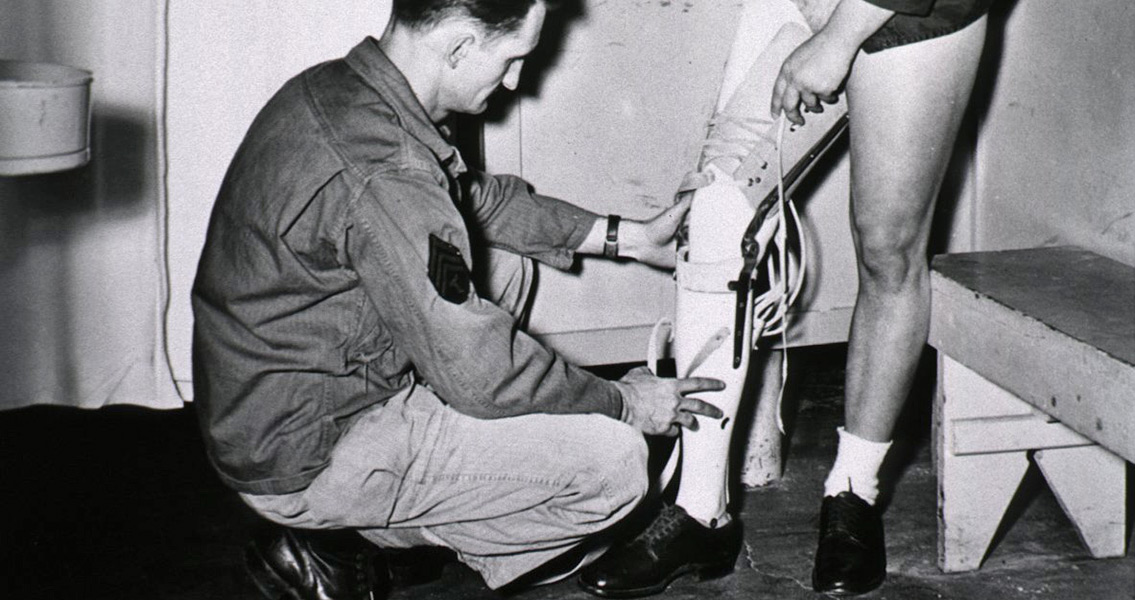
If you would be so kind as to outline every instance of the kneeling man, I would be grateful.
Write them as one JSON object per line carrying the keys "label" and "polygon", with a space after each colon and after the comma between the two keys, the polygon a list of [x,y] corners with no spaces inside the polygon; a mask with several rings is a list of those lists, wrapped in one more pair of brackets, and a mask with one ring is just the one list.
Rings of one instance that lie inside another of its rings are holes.
{"label": "kneeling man", "polygon": [[722,387],[709,379],[659,379],[639,369],[612,383],[568,363],[522,331],[518,319],[527,304],[534,260],[567,269],[577,253],[627,257],[665,268],[673,266],[672,240],[688,205],[679,204],[644,222],[602,217],[565,202],[535,194],[520,178],[487,175],[467,169],[443,125],[453,113],[480,113],[497,88],[515,89],[526,56],[536,46],[547,10],[543,0],[394,0],[392,20],[380,39],[366,38],[344,58],[312,67],[285,84],[255,119],[230,166],[214,207],[193,291],[195,398],[210,459],[222,478],[259,514],[284,528],[250,546],[247,567],[261,590],[273,597],[364,598],[381,591],[353,546],[327,530],[355,532],[384,549],[428,545],[448,547],[495,589],[578,546],[585,537],[615,523],[634,507],[647,490],[645,434],[675,434],[698,414],[719,418],[720,411],[685,394]]}

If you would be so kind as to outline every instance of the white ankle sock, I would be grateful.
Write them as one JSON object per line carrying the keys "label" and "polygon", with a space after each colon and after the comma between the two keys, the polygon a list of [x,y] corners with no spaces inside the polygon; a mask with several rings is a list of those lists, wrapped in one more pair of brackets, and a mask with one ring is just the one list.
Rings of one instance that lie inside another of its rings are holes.
{"label": "white ankle sock", "polygon": [[837,431],[839,436],[839,442],[836,460],[825,482],[824,496],[835,496],[844,491],[850,491],[870,504],[874,506],[878,491],[878,471],[892,442],[873,442],[859,437],[846,431],[844,427],[839,427]]}

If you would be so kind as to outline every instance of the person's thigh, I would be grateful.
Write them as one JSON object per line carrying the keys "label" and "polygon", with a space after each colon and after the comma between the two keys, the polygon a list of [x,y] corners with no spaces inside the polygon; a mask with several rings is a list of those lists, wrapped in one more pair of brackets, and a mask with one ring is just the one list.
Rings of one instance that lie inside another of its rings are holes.
{"label": "person's thigh", "polygon": [[847,83],[851,127],[852,229],[860,249],[885,248],[915,251],[924,246],[936,196],[953,150],[957,132],[965,112],[985,38],[985,18],[950,35],[871,54],[859,53]]}
{"label": "person's thigh", "polygon": [[[570,543],[608,524],[638,502],[646,491],[646,445],[640,433],[630,426],[601,415],[530,415],[491,420],[471,418],[448,407],[424,386],[415,386],[409,394],[401,394],[362,416],[337,443],[330,464],[304,492],[272,497],[245,496],[245,500],[270,520],[297,527],[401,530],[409,535],[407,545],[419,540],[417,530],[436,528],[451,546],[474,553],[500,553],[502,548],[549,547]],[[397,534],[379,537],[399,546]]]}
{"label": "person's thigh", "polygon": [[398,499],[386,528],[362,532],[378,545],[413,545],[423,542],[452,548],[470,566],[479,571],[489,586],[496,588],[542,565],[624,518],[644,496],[648,488],[645,439],[635,428],[601,415],[530,415],[489,421],[474,419],[447,409],[435,443],[416,458],[398,492]]}
{"label": "person's thigh", "polygon": [[[398,501],[390,516],[389,527],[432,527],[496,519],[551,505],[560,515],[560,523],[545,523],[549,529],[604,521],[640,498],[646,487],[646,448],[641,433],[628,425],[601,415],[556,415],[536,414],[491,420],[475,419],[443,406],[431,393],[410,397],[411,409],[437,414],[437,428],[417,451],[398,492]],[[531,535],[540,539],[546,534],[513,531],[505,534],[512,540]]]}

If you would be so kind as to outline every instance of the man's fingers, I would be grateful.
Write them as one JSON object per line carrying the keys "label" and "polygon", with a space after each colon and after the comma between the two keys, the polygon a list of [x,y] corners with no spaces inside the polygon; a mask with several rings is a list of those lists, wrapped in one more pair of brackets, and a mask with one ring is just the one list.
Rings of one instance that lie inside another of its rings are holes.
{"label": "man's fingers", "polygon": [[782,73],[778,78],[774,85],[770,109],[771,115],[775,118],[779,115],[783,108],[783,97],[784,92],[787,87],[787,82]]}
{"label": "man's fingers", "polygon": [[725,383],[717,379],[705,377],[691,377],[677,380],[677,391],[682,394],[694,393],[704,391],[719,391],[725,389]]}
{"label": "man's fingers", "polygon": [[794,87],[790,86],[785,90],[782,99],[782,108],[789,121],[798,125],[802,125],[804,120],[800,113],[800,108],[801,98],[800,91]]}
{"label": "man's fingers", "polygon": [[807,111],[816,112],[822,112],[822,107],[820,106],[820,102],[818,98],[815,94],[808,92],[801,92],[801,102]]}
{"label": "man's fingers", "polygon": [[724,413],[717,407],[705,401],[695,398],[683,398],[678,407],[681,412],[690,416],[691,420],[693,414],[703,415],[710,418],[719,419],[723,417]]}

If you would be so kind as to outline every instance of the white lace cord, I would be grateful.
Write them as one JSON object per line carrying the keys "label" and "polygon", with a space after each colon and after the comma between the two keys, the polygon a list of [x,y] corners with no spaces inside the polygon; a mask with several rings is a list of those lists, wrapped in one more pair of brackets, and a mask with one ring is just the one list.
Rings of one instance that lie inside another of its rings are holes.
{"label": "white lace cord", "polygon": [[[777,249],[776,253],[768,252],[766,266],[769,290],[754,299],[755,310],[760,317],[761,333],[754,332],[754,344],[761,337],[784,334],[787,328],[787,312],[800,293],[807,266],[806,240],[803,234],[803,225],[794,202],[786,194],[783,175],[782,154],[778,151],[777,159],[778,193],[778,202],[774,209],[776,213],[776,228],[767,244]],[[800,249],[800,264],[792,274],[787,240],[789,215],[796,226],[795,239]],[[781,148],[786,121],[782,116],[779,122],[777,147]],[[763,231],[758,234],[758,238],[766,237]]]}
{"label": "white lace cord", "polygon": [[[662,318],[653,326],[648,342],[647,355],[647,366],[651,373],[658,376],[658,362],[663,354],[659,347],[664,346],[668,346],[673,340],[673,323],[670,319]],[[665,330],[665,341],[662,340],[663,334]]]}
{"label": "white lace cord", "polygon": [[[789,305],[795,298],[797,290],[793,290],[791,298],[788,297],[788,274],[789,268],[787,254],[787,224],[786,217],[788,201],[784,184],[783,167],[783,139],[786,126],[786,118],[783,111],[779,117],[777,140],[777,156],[778,198],[780,206],[777,242],[779,249],[780,265],[783,270],[782,285],[783,292],[780,305],[782,350],[781,355],[781,384],[778,391],[775,409],[778,430],[782,435],[786,434],[782,414],[782,408],[784,392],[786,385],[788,361],[788,348],[787,339],[788,321],[787,314]],[[802,235],[799,243],[803,244]],[[793,210],[795,215],[794,203]]]}
{"label": "white lace cord", "polygon": [[[776,261],[772,261],[773,253],[769,251],[766,262],[770,290],[754,299],[754,328],[752,336],[753,349],[757,349],[760,338],[780,335],[782,344],[781,383],[777,396],[776,412],[778,429],[783,435],[785,431],[781,409],[788,367],[787,347],[788,309],[794,302],[800,292],[807,266],[806,242],[803,233],[803,225],[795,205],[786,195],[783,168],[783,140],[787,120],[783,114],[778,117],[777,142],[777,183],[778,203],[777,226],[770,243],[777,248]],[[788,233],[788,216],[789,210],[796,225],[796,238],[800,251],[800,264],[796,272],[796,277],[790,282],[790,270],[787,239]]]}
{"label": "white lace cord", "polygon": [[[770,221],[762,225],[757,235],[760,246],[764,251],[769,290],[753,299],[752,336],[752,348],[757,350],[760,338],[780,335],[782,344],[781,385],[778,391],[776,412],[778,428],[783,435],[785,431],[781,408],[787,375],[788,362],[787,353],[788,310],[800,293],[807,268],[807,245],[803,230],[804,226],[794,202],[788,196],[785,186],[783,164],[783,141],[788,119],[782,113],[777,119],[776,150],[777,198],[775,222]],[[729,154],[727,150],[754,152],[760,141],[769,141],[769,136],[756,127],[773,123],[766,120],[722,115],[711,121],[711,126],[726,123],[736,124],[757,136],[755,142],[736,138],[707,138],[703,146],[706,151],[717,150],[722,153],[705,160],[705,163]],[[799,248],[799,264],[793,277],[788,249],[788,219],[790,214],[795,226],[795,240]],[[727,183],[740,187],[748,186],[749,182],[730,179]],[[773,228],[770,234],[765,228]]]}

